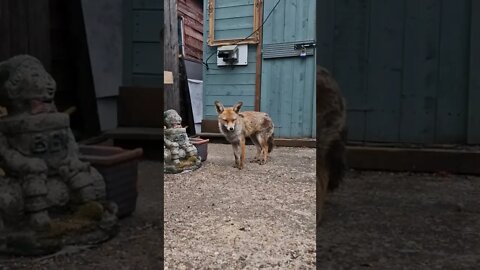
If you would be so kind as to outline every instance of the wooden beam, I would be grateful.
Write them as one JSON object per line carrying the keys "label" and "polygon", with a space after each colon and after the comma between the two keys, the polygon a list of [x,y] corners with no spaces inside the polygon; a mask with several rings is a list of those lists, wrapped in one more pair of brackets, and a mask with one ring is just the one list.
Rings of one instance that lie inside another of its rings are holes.
{"label": "wooden beam", "polygon": [[[256,70],[255,93],[255,111],[259,111],[261,110],[260,106],[261,102],[261,84],[262,62],[262,44],[263,32],[263,28],[258,30],[257,35],[258,33],[258,39],[259,41],[257,45],[256,56]],[[258,20],[261,21],[263,20],[263,0],[259,0],[256,6],[256,8],[255,12],[257,12]]]}
{"label": "wooden beam", "polygon": [[478,106],[478,102],[480,99],[480,31],[480,1],[472,1],[471,5],[471,31],[470,38],[471,36],[470,45],[470,71],[468,101],[467,144],[480,144],[480,106]]}
{"label": "wooden beam", "polygon": [[208,42],[209,45],[212,46],[212,44],[215,38],[214,37],[215,12],[215,1],[213,0],[209,0],[208,3],[209,29]]}
{"label": "wooden beam", "polygon": [[164,70],[172,71],[173,83],[171,86],[171,90],[164,91],[164,110],[173,109],[179,112],[181,109],[179,83],[179,56],[178,35],[177,0],[164,0],[164,20],[165,24],[164,31]]}
{"label": "wooden beam", "polygon": [[353,169],[368,170],[399,171],[426,172],[434,173],[435,172],[444,172],[462,174],[472,174],[476,175],[480,174],[480,168],[477,161],[480,160],[480,151],[449,150],[441,149],[417,149],[395,148],[371,147],[353,147],[351,146],[347,148],[347,154],[348,166]]}

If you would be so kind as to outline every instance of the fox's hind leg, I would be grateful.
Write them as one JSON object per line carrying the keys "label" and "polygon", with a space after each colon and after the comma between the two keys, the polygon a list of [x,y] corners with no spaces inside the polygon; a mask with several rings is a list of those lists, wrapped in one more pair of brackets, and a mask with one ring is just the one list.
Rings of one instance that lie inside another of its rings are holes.
{"label": "fox's hind leg", "polygon": [[265,138],[264,134],[260,133],[256,135],[257,140],[260,146],[260,154],[258,162],[261,165],[265,164],[267,162],[268,156],[268,143],[267,138]]}
{"label": "fox's hind leg", "polygon": [[255,146],[256,146],[256,150],[257,150],[256,154],[253,160],[251,160],[252,164],[254,162],[258,162],[261,157],[261,146],[257,139],[255,135],[250,137],[252,138],[251,139]]}

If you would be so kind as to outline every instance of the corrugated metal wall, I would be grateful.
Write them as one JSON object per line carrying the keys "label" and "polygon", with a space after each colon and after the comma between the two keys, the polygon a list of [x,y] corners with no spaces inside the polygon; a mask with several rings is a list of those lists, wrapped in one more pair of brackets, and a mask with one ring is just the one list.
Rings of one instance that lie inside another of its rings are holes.
{"label": "corrugated metal wall", "polygon": [[392,1],[366,0],[351,1],[345,0],[320,0],[317,5],[319,9],[317,38],[318,44],[318,62],[332,71],[339,82],[347,99],[348,111],[349,139],[354,141],[409,143],[480,143],[480,110],[477,104],[480,97],[480,54],[480,27],[478,22],[480,14],[480,2],[473,0],[430,0],[420,1],[414,0]]}

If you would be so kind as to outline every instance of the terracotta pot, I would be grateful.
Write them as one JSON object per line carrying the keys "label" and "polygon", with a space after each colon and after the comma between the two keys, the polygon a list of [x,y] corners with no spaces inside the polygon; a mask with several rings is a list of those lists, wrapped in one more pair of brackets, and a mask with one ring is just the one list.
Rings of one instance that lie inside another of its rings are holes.
{"label": "terracotta pot", "polygon": [[199,137],[191,137],[193,138],[189,138],[189,139],[193,145],[197,148],[198,152],[198,154],[201,158],[201,160],[202,162],[207,160],[208,152],[208,145],[209,139],[203,139]]}
{"label": "terracotta pot", "polygon": [[98,170],[105,180],[107,199],[115,202],[119,207],[117,216],[121,218],[129,215],[135,211],[138,193],[138,160],[143,154],[143,150],[140,148],[129,150],[117,147],[94,145],[79,145],[80,159],[91,164],[94,168]]}

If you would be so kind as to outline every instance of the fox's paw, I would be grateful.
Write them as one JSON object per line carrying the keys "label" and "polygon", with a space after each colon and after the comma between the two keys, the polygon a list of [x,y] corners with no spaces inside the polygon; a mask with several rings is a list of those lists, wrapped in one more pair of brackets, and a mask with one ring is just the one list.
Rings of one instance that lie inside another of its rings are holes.
{"label": "fox's paw", "polygon": [[243,166],[238,164],[236,164],[232,167],[239,169],[239,170],[243,169]]}

